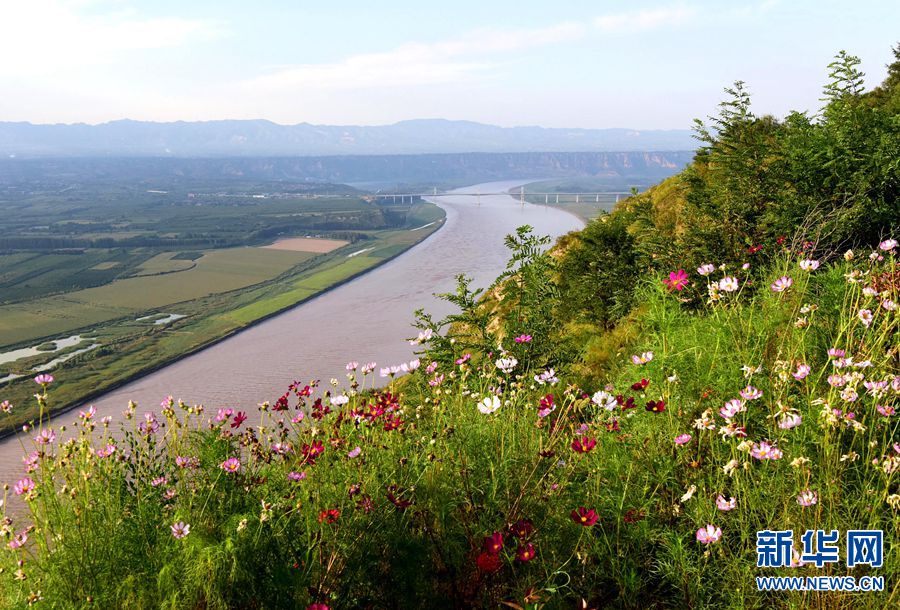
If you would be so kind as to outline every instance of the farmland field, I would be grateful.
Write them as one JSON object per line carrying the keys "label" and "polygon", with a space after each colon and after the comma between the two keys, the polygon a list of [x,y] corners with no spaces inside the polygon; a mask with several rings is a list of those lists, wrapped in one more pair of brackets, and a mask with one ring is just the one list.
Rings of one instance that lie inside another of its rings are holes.
{"label": "farmland field", "polygon": [[[260,187],[245,186],[243,192],[231,184],[150,193],[127,185],[98,184],[71,190],[18,191],[13,187],[0,197],[0,338],[0,352],[21,354],[0,366],[0,383],[5,397],[21,404],[32,391],[27,379],[57,358],[69,357],[51,367],[65,369],[66,382],[55,406],[62,407],[196,350],[239,329],[296,304],[373,267],[416,244],[442,225],[443,210],[424,202],[382,205],[356,195],[327,197],[280,192],[259,196]],[[74,334],[92,339],[57,351],[40,351],[36,347]],[[24,422],[31,414],[26,408],[15,420]]]}

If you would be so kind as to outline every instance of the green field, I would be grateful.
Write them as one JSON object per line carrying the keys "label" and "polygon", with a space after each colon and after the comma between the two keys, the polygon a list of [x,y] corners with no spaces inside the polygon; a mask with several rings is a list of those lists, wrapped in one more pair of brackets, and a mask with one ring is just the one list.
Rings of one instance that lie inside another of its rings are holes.
{"label": "green field", "polygon": [[[268,316],[291,307],[335,285],[376,266],[421,241],[442,225],[443,211],[431,204],[416,204],[409,209],[401,228],[366,232],[361,240],[325,254],[243,247],[208,250],[177,258],[173,251],[144,258],[142,265],[163,269],[168,262],[188,263],[192,266],[180,271],[118,279],[104,285],[0,306],[0,352],[34,345],[73,334],[89,337],[102,347],[78,355],[52,370],[62,382],[56,387],[54,408],[63,408],[98,392],[115,387],[141,373],[181,357]],[[89,344],[83,344],[6,363],[0,368],[0,379],[9,374],[20,374],[24,377],[0,385],[3,398],[24,406],[33,390],[34,367]],[[15,426],[35,415],[26,407],[16,409],[14,418],[7,420],[7,427]],[[169,314],[186,316],[165,325],[153,325],[153,319]],[[411,230],[431,222],[436,223],[424,230]],[[350,257],[350,253],[369,248],[364,254]],[[137,319],[157,313],[152,319]]]}

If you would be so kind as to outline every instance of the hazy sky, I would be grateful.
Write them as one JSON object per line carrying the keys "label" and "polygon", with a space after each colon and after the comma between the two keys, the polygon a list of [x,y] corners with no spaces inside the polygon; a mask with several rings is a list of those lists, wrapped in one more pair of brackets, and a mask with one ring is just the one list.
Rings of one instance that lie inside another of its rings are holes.
{"label": "hazy sky", "polygon": [[713,113],[723,87],[738,79],[748,81],[757,114],[816,108],[830,58],[841,48],[860,56],[871,85],[880,81],[900,35],[900,1],[798,0],[617,2],[597,0],[336,1],[332,0],[0,0],[0,120],[43,122],[99,122],[123,118],[164,121],[262,117],[279,123],[380,124],[413,118],[466,119],[508,126],[686,128],[694,117]]}

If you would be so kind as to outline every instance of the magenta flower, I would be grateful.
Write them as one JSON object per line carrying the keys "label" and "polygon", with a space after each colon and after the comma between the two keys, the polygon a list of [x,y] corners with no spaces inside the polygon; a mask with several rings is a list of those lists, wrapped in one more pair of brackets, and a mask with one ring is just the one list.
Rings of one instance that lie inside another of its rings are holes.
{"label": "magenta flower", "polygon": [[514,339],[515,343],[529,343],[532,341],[533,337],[527,334],[523,334],[518,336]]}
{"label": "magenta flower", "polygon": [[594,509],[588,509],[585,507],[580,507],[571,511],[570,516],[575,523],[585,527],[590,527],[596,524],[599,520],[599,516]]}
{"label": "magenta flower", "polygon": [[96,450],[96,455],[100,458],[107,458],[114,454],[116,450],[116,446],[112,444],[108,444],[103,448]]}
{"label": "magenta flower", "polygon": [[49,374],[40,374],[35,377],[34,380],[35,383],[45,386],[53,382],[55,378]]}
{"label": "magenta flower", "polygon": [[733,497],[727,499],[722,495],[718,495],[716,499],[716,506],[718,510],[726,512],[736,509],[736,499]]}
{"label": "magenta flower", "polygon": [[361,447],[357,446],[347,454],[349,458],[353,459],[354,458],[358,457],[361,453]]}
{"label": "magenta flower", "polygon": [[793,282],[792,278],[786,276],[782,276],[775,281],[770,287],[773,292],[780,293],[784,292],[792,286]]}
{"label": "magenta flower", "polygon": [[471,354],[467,353],[455,361],[455,364],[460,365],[464,364],[465,363],[471,359]]}
{"label": "magenta flower", "polygon": [[292,471],[287,474],[287,478],[292,481],[297,482],[304,480],[306,477],[305,471],[301,472]]}
{"label": "magenta flower", "polygon": [[843,358],[846,354],[845,350],[837,348],[830,348],[827,352],[828,356],[832,358]]}
{"label": "magenta flower", "polygon": [[596,445],[596,439],[592,438],[577,438],[572,441],[571,446],[572,450],[578,453],[587,453],[591,451]]}
{"label": "magenta flower", "polygon": [[648,363],[653,360],[654,356],[653,351],[648,351],[638,355],[632,355],[632,362],[636,365],[643,365]]}
{"label": "magenta flower", "polygon": [[684,269],[680,269],[676,272],[670,272],[668,278],[663,279],[663,283],[671,290],[682,291],[689,283],[687,274]]}
{"label": "magenta flower", "polygon": [[680,446],[686,444],[691,441],[692,437],[690,434],[680,434],[675,439],[675,444]]}
{"label": "magenta flower", "polygon": [[783,452],[775,446],[766,441],[762,441],[753,445],[749,454],[756,459],[761,460],[773,460],[783,458]]}
{"label": "magenta flower", "polygon": [[29,477],[25,477],[15,483],[14,488],[14,493],[18,496],[32,492],[36,487],[36,483]]}
{"label": "magenta flower", "polygon": [[809,375],[811,371],[811,366],[804,364],[798,364],[796,371],[792,374],[795,379],[799,381],[805,379]]}
{"label": "magenta flower", "polygon": [[221,463],[220,467],[227,473],[237,473],[240,469],[241,465],[239,460],[233,457],[227,459]]}
{"label": "magenta flower", "polygon": [[780,419],[778,424],[779,428],[784,429],[792,429],[797,427],[802,424],[802,416],[798,413],[786,413]]}
{"label": "magenta flower", "polygon": [[817,493],[814,491],[808,489],[801,492],[797,497],[797,502],[800,506],[804,507],[808,507],[813,505],[817,503]]}
{"label": "magenta flower", "polygon": [[179,521],[170,526],[173,537],[177,539],[182,539],[186,537],[190,532],[190,525],[183,522]]}
{"label": "magenta flower", "polygon": [[763,392],[755,387],[749,385],[740,391],[740,396],[746,400],[757,400],[763,396]]}
{"label": "magenta flower", "polygon": [[729,420],[735,417],[739,413],[746,411],[746,409],[744,401],[739,399],[733,399],[726,402],[722,408],[720,408],[719,413],[724,419]]}
{"label": "magenta flower", "polygon": [[722,529],[712,524],[707,524],[706,526],[697,530],[696,535],[696,539],[700,542],[705,545],[716,543],[722,538]]}
{"label": "magenta flower", "polygon": [[48,445],[53,443],[56,439],[56,435],[54,431],[49,428],[45,428],[40,431],[38,435],[34,438],[34,442],[39,445]]}
{"label": "magenta flower", "polygon": [[8,543],[8,547],[13,550],[20,548],[25,545],[28,539],[27,531],[23,531],[18,534]]}
{"label": "magenta flower", "polygon": [[894,407],[889,405],[877,405],[876,409],[878,413],[885,417],[890,417],[894,415],[896,411]]}

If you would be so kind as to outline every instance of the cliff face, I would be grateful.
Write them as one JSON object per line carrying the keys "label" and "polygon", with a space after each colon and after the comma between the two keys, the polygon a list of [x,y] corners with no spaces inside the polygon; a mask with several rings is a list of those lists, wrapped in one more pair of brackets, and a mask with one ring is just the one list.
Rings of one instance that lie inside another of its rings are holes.
{"label": "cliff face", "polygon": [[103,180],[108,178],[141,180],[197,181],[227,179],[282,182],[377,183],[387,184],[405,182],[442,184],[446,182],[575,177],[579,176],[637,178],[647,182],[655,182],[674,174],[691,161],[693,151],[667,152],[534,152],[512,153],[458,153],[411,155],[373,155],[298,157],[223,158],[185,159],[152,157],[134,158],[64,158],[48,160],[7,159],[0,161],[0,182],[19,182],[28,180],[71,181]]}

